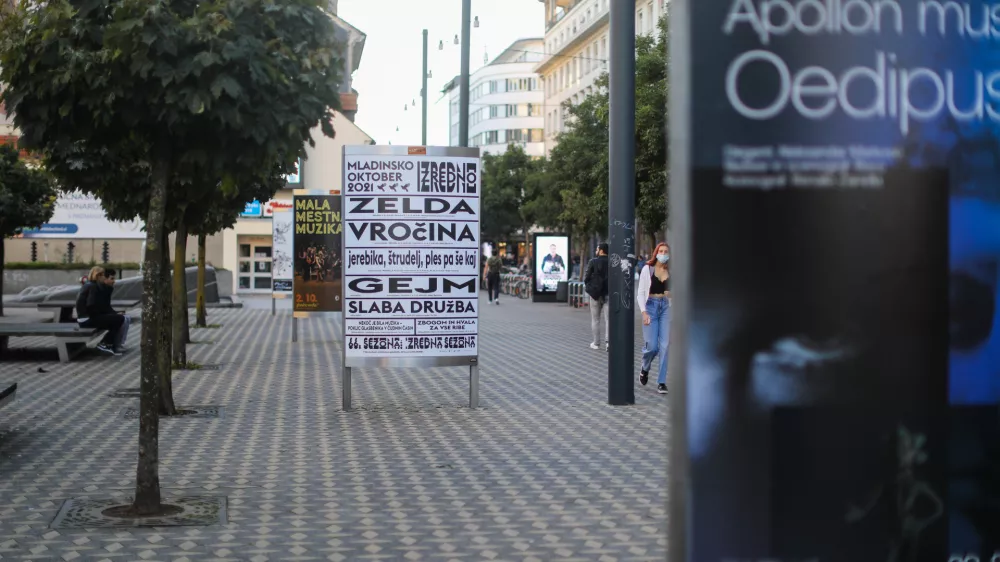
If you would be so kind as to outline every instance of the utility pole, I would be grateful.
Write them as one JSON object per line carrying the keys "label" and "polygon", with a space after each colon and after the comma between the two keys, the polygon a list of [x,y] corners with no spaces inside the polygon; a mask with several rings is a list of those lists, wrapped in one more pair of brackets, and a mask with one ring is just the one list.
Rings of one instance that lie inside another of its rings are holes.
{"label": "utility pole", "polygon": [[469,74],[470,66],[471,13],[471,0],[462,0],[461,64],[459,87],[459,147],[469,147],[468,131],[469,127],[469,116],[470,78]]}
{"label": "utility pole", "polygon": [[635,403],[633,367],[634,363],[635,299],[634,293],[635,233],[635,209],[634,205],[635,183],[635,11],[634,2],[610,1],[610,33],[609,106],[609,252],[611,263],[609,282],[609,323],[608,402],[612,405],[627,405]]}
{"label": "utility pole", "polygon": [[427,109],[428,105],[427,101],[428,95],[427,89],[428,71],[428,29],[422,30],[423,48],[423,62],[422,85],[421,93],[422,101],[422,129],[421,144],[427,146]]}

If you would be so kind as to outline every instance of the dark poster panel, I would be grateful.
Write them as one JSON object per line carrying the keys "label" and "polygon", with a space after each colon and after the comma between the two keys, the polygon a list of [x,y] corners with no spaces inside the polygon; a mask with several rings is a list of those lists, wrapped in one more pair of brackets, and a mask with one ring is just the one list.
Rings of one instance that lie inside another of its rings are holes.
{"label": "dark poster panel", "polygon": [[342,262],[341,250],[342,246],[342,209],[339,195],[295,195],[294,200],[294,258],[295,266],[294,289],[294,312],[341,312]]}
{"label": "dark poster panel", "polygon": [[691,58],[689,93],[690,284],[687,350],[686,432],[688,460],[687,559],[702,562],[773,559],[865,562],[1000,561],[1000,317],[996,314],[1000,251],[1000,43],[986,38],[1000,36],[994,5],[978,0],[957,2],[682,0]]}

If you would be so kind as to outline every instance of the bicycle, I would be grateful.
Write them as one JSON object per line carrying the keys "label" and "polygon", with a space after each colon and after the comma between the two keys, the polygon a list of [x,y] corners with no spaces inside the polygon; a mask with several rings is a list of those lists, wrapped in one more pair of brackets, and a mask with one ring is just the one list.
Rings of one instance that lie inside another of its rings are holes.
{"label": "bicycle", "polygon": [[521,299],[526,299],[530,298],[531,288],[530,278],[523,278],[523,277],[514,283],[513,292],[514,295]]}

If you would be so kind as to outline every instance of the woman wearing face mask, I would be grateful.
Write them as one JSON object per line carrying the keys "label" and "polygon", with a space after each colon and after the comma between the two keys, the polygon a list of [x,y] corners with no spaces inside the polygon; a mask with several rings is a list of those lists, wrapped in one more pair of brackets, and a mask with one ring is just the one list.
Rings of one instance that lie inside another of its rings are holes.
{"label": "woman wearing face mask", "polygon": [[640,383],[646,386],[653,359],[660,355],[657,391],[662,395],[668,392],[666,381],[669,338],[670,306],[670,271],[669,267],[670,249],[666,243],[659,243],[650,259],[640,273],[637,292],[638,309],[642,312],[644,341]]}

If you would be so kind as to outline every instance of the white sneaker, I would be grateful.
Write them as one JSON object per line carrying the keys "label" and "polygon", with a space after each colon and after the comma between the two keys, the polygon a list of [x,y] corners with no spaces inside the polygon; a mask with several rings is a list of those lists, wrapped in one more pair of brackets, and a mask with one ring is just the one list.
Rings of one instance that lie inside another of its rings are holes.
{"label": "white sneaker", "polygon": [[600,349],[599,345],[595,343],[591,343],[590,345],[590,349],[595,350],[596,350]]}

